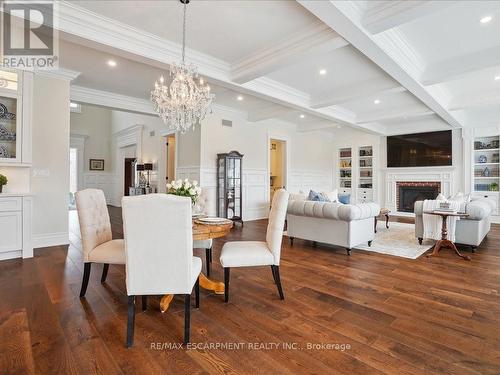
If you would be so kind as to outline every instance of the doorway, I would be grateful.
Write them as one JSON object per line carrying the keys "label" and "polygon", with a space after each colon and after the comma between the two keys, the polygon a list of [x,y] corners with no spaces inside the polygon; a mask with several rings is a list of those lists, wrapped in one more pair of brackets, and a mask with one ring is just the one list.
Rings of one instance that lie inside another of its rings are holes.
{"label": "doorway", "polygon": [[134,158],[125,158],[124,161],[124,196],[129,196],[130,187],[131,187],[135,186],[135,182],[134,163],[136,159]]}
{"label": "doorway", "polygon": [[175,180],[175,170],[176,162],[175,158],[176,154],[176,138],[175,134],[171,134],[166,136],[166,183],[169,183]]}
{"label": "doorway", "polygon": [[275,192],[276,191],[282,188],[286,189],[287,173],[287,149],[287,144],[285,140],[270,138],[269,165],[269,174],[270,178],[269,182],[270,186],[270,201],[271,203]]}
{"label": "doorway", "polygon": [[79,167],[78,160],[78,148],[70,148],[69,153],[70,176],[69,203],[69,209],[72,210],[76,209],[75,194],[78,190]]}

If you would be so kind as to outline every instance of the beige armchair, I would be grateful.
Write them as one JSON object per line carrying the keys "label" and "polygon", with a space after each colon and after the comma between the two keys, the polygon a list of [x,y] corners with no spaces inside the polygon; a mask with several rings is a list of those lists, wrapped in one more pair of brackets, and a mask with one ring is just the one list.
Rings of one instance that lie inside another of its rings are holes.
{"label": "beige armchair", "polygon": [[104,263],[101,279],[101,283],[105,282],[110,264],[125,264],[124,242],[122,239],[112,240],[112,235],[110,221],[104,194],[101,190],[93,189],[86,189],[76,193],[76,203],[78,214],[82,242],[84,266],[84,274],[80,293],[80,297],[84,297],[87,289],[92,263]]}

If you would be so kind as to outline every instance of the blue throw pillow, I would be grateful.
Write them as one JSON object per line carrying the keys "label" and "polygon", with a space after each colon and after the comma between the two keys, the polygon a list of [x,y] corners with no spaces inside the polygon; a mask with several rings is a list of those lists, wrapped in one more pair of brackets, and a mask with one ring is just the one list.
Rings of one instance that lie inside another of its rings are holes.
{"label": "blue throw pillow", "polygon": [[329,201],[320,193],[316,192],[312,190],[310,190],[307,200],[312,201],[318,201],[322,202]]}
{"label": "blue throw pillow", "polygon": [[350,204],[350,199],[351,195],[349,194],[339,194],[338,197],[339,202],[343,204]]}

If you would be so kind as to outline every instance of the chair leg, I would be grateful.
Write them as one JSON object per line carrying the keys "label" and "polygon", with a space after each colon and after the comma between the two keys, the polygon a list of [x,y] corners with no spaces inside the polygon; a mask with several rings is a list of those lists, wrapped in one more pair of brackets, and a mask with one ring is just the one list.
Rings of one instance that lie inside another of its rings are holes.
{"label": "chair leg", "polygon": [[109,268],[109,264],[105,264],[104,263],[103,270],[101,278],[101,283],[104,283],[106,280]]}
{"label": "chair leg", "polygon": [[290,245],[293,246],[294,238],[295,237],[289,237],[290,239]]}
{"label": "chair leg", "polygon": [[273,265],[271,265],[272,274],[273,278],[275,284],[277,284],[276,279],[275,269]]}
{"label": "chair leg", "polygon": [[372,240],[368,241],[368,245],[370,248],[372,244]]}
{"label": "chair leg", "polygon": [[346,248],[347,254],[349,257],[351,254],[351,249],[350,248]]}
{"label": "chair leg", "polygon": [[190,341],[190,311],[191,295],[189,294],[185,294],[184,296],[185,314],[184,335],[184,343],[185,345],[189,343]]}
{"label": "chair leg", "polygon": [[211,264],[213,260],[212,257],[212,248],[211,246],[209,250],[210,256],[210,262]]}
{"label": "chair leg", "polygon": [[195,307],[198,308],[199,308],[200,296],[199,277],[198,277],[195,284]]}
{"label": "chair leg", "polygon": [[127,348],[131,347],[133,345],[134,337],[135,314],[135,296],[128,296],[128,308],[127,329],[127,339],[126,344]]}
{"label": "chair leg", "polygon": [[147,297],[148,296],[144,295],[142,297],[142,311],[146,311],[147,309]]}
{"label": "chair leg", "polygon": [[84,297],[85,296],[89,280],[91,268],[91,264],[90,262],[84,264],[84,271],[81,289],[80,293],[80,297]]}
{"label": "chair leg", "polygon": [[211,260],[211,248],[206,248],[206,267],[207,277],[210,277],[210,273],[211,265],[210,266]]}
{"label": "chair leg", "polygon": [[271,266],[274,270],[275,279],[278,290],[280,297],[281,300],[284,300],[284,296],[280,279],[279,268],[279,266],[275,265]]}
{"label": "chair leg", "polygon": [[419,237],[418,239],[419,245],[422,245],[423,240],[424,239]]}
{"label": "chair leg", "polygon": [[225,302],[227,303],[229,299],[229,288],[230,272],[230,268],[228,267],[226,268],[224,268],[224,283],[225,287],[224,291],[225,297]]}

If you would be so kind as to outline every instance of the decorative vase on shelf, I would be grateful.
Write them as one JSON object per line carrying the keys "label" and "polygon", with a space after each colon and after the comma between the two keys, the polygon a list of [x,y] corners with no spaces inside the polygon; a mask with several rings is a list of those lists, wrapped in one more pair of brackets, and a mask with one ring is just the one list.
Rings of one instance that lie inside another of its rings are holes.
{"label": "decorative vase on shelf", "polygon": [[480,155],[478,159],[478,162],[481,163],[485,163],[487,162],[487,158],[486,155]]}
{"label": "decorative vase on shelf", "polygon": [[491,173],[488,167],[486,167],[483,172],[483,177],[490,177]]}

